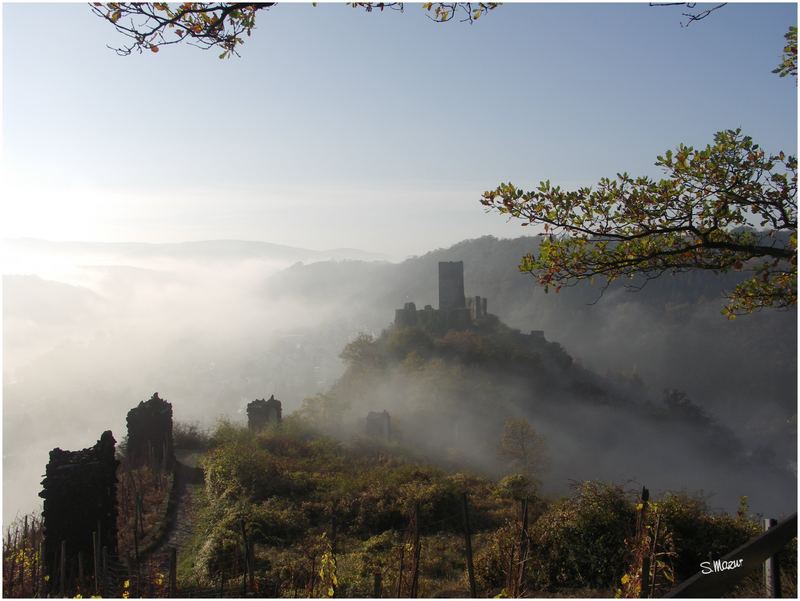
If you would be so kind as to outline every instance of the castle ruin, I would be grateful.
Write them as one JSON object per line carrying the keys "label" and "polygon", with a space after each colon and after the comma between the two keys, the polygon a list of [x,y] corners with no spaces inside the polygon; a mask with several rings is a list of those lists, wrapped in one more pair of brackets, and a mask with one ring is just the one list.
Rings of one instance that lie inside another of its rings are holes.
{"label": "castle ruin", "polygon": [[138,406],[130,410],[127,415],[127,423],[128,437],[126,454],[132,467],[147,465],[167,471],[174,465],[173,430],[173,417],[172,404],[160,398],[157,391],[147,402],[140,402]]}
{"label": "castle ruin", "polygon": [[257,431],[262,429],[267,425],[271,423],[279,424],[282,419],[282,405],[280,401],[276,399],[271,395],[269,400],[257,399],[247,405],[248,428],[253,431]]}
{"label": "castle ruin", "polygon": [[418,311],[414,302],[409,302],[395,312],[395,327],[420,327],[427,330],[443,332],[449,330],[464,330],[479,324],[487,318],[487,298],[479,296],[466,297],[464,290],[464,273],[463,261],[438,262],[438,275],[439,309],[434,309],[429,305]]}
{"label": "castle ruin", "polygon": [[369,412],[366,418],[366,432],[367,436],[389,442],[391,437],[390,414],[385,410],[381,412]]}
{"label": "castle ruin", "polygon": [[50,590],[55,592],[59,586],[65,587],[66,583],[58,582],[59,572],[57,566],[64,565],[70,574],[75,571],[79,555],[87,562],[93,557],[95,544],[93,536],[99,537],[98,550],[105,548],[111,554],[117,553],[117,469],[119,462],[115,457],[115,439],[110,431],[105,431],[94,446],[78,451],[67,451],[57,448],[50,451],[49,460],[39,496],[43,498],[44,543],[43,560]]}

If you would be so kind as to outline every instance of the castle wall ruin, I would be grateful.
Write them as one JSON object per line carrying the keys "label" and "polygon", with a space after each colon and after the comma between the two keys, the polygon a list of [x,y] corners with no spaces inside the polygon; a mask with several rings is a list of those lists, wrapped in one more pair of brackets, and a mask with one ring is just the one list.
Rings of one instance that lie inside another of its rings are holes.
{"label": "castle wall ruin", "polygon": [[261,399],[257,399],[247,405],[248,427],[250,430],[257,431],[262,429],[269,424],[279,424],[282,420],[282,404],[272,394],[268,400]]}
{"label": "castle wall ruin", "polygon": [[388,412],[385,410],[381,412],[369,412],[366,418],[366,428],[365,428],[367,436],[389,442],[391,437],[391,429],[390,416]]}
{"label": "castle wall ruin", "polygon": [[463,260],[455,262],[439,262],[439,309],[433,309],[430,305],[426,305],[423,310],[417,310],[416,305],[412,302],[405,303],[404,307],[395,311],[395,327],[418,327],[431,332],[443,333],[449,330],[464,330],[479,322],[487,316],[487,298],[478,296],[466,298],[464,292]]}
{"label": "castle wall ruin", "polygon": [[156,392],[147,402],[140,402],[138,406],[130,410],[127,415],[127,427],[128,435],[126,455],[132,467],[148,465],[166,470],[172,469],[175,461],[173,442],[173,417],[172,404],[160,398]]}
{"label": "castle wall ruin", "polygon": [[110,431],[105,431],[94,446],[78,451],[66,451],[56,447],[50,453],[45,476],[39,496],[43,498],[44,550],[43,560],[51,590],[57,590],[62,542],[66,551],[64,559],[68,572],[75,568],[80,553],[85,564],[90,564],[94,551],[93,533],[99,531],[99,550],[105,547],[111,555],[117,553],[117,469],[119,462],[115,457],[115,439]]}

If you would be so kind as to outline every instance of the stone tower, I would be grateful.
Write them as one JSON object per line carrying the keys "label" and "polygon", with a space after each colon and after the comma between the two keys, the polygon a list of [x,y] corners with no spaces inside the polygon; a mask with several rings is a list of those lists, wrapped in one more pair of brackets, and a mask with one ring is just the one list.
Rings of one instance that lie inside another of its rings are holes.
{"label": "stone tower", "polygon": [[280,401],[276,399],[271,395],[269,400],[257,399],[247,405],[248,426],[250,430],[256,431],[260,430],[270,423],[281,424],[282,416],[282,405]]}
{"label": "stone tower", "polygon": [[156,392],[147,402],[140,402],[138,406],[130,410],[127,415],[127,430],[128,434],[127,455],[131,465],[137,467],[144,465],[161,468],[166,471],[173,467],[175,459],[173,445],[173,412],[171,403],[161,398]]}
{"label": "stone tower", "polygon": [[74,573],[79,553],[90,566],[94,547],[93,532],[99,532],[99,548],[106,548],[110,554],[117,554],[117,469],[119,462],[115,457],[115,441],[111,431],[105,431],[98,442],[92,447],[77,451],[67,451],[57,448],[50,451],[45,477],[42,483],[43,489],[38,495],[44,499],[43,508],[44,532],[43,565],[49,591],[56,592],[63,583],[65,591],[71,594],[67,581],[60,583],[59,565],[62,541],[66,549],[64,564],[68,570],[65,579]]}
{"label": "stone tower", "polygon": [[464,289],[463,261],[455,262],[439,262],[439,311],[446,311],[454,309],[462,309],[466,308]]}
{"label": "stone tower", "polygon": [[381,412],[369,412],[366,418],[366,434],[371,437],[383,440],[388,443],[391,438],[390,414],[385,410]]}

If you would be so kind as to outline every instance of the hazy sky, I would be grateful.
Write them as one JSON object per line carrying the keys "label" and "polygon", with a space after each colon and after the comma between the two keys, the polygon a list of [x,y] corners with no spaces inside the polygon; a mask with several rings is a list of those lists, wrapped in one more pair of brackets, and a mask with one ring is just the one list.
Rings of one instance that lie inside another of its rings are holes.
{"label": "hazy sky", "polygon": [[505,5],[474,24],[430,22],[418,5],[407,5],[405,12],[368,13],[341,5],[281,5],[258,16],[257,29],[242,49],[242,59],[218,60],[217,53],[172,46],[158,53],[118,58],[106,45],[122,42],[110,25],[93,16],[85,4],[3,4],[4,175],[3,237],[29,236],[63,240],[170,241],[229,238],[260,240],[311,248],[356,247],[401,257],[483,234],[515,236],[524,230],[482,210],[479,194],[505,180],[532,187],[542,178],[567,186],[590,183],[623,170],[656,175],[655,156],[681,142],[704,146],[718,129],[741,127],[768,150],[796,152],[796,84],[770,73],[780,60],[784,32],[797,18],[795,4],[729,5],[703,21],[682,29],[680,9],[628,5]]}

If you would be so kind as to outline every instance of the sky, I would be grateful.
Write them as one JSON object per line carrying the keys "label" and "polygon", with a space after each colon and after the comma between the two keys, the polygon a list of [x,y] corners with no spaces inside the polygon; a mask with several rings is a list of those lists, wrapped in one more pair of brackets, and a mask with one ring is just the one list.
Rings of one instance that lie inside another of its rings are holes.
{"label": "sky", "polygon": [[794,80],[770,73],[780,61],[784,32],[797,21],[796,4],[731,4],[689,27],[681,27],[681,9],[634,4],[506,4],[474,23],[433,23],[419,5],[407,5],[404,12],[369,13],[341,5],[281,5],[259,14],[256,29],[241,50],[242,57],[219,61],[218,53],[174,45],[155,53],[120,57],[106,47],[123,41],[109,24],[92,15],[86,4],[3,4],[3,11],[3,211],[0,238],[31,237],[59,240],[169,242],[212,239],[259,240],[313,249],[358,248],[399,258],[486,234],[510,237],[528,232],[498,215],[487,214],[478,202],[482,192],[508,180],[529,189],[545,178],[566,187],[586,185],[621,171],[658,176],[655,157],[682,142],[704,147],[718,130],[740,127],[766,149],[797,154],[797,88]]}

